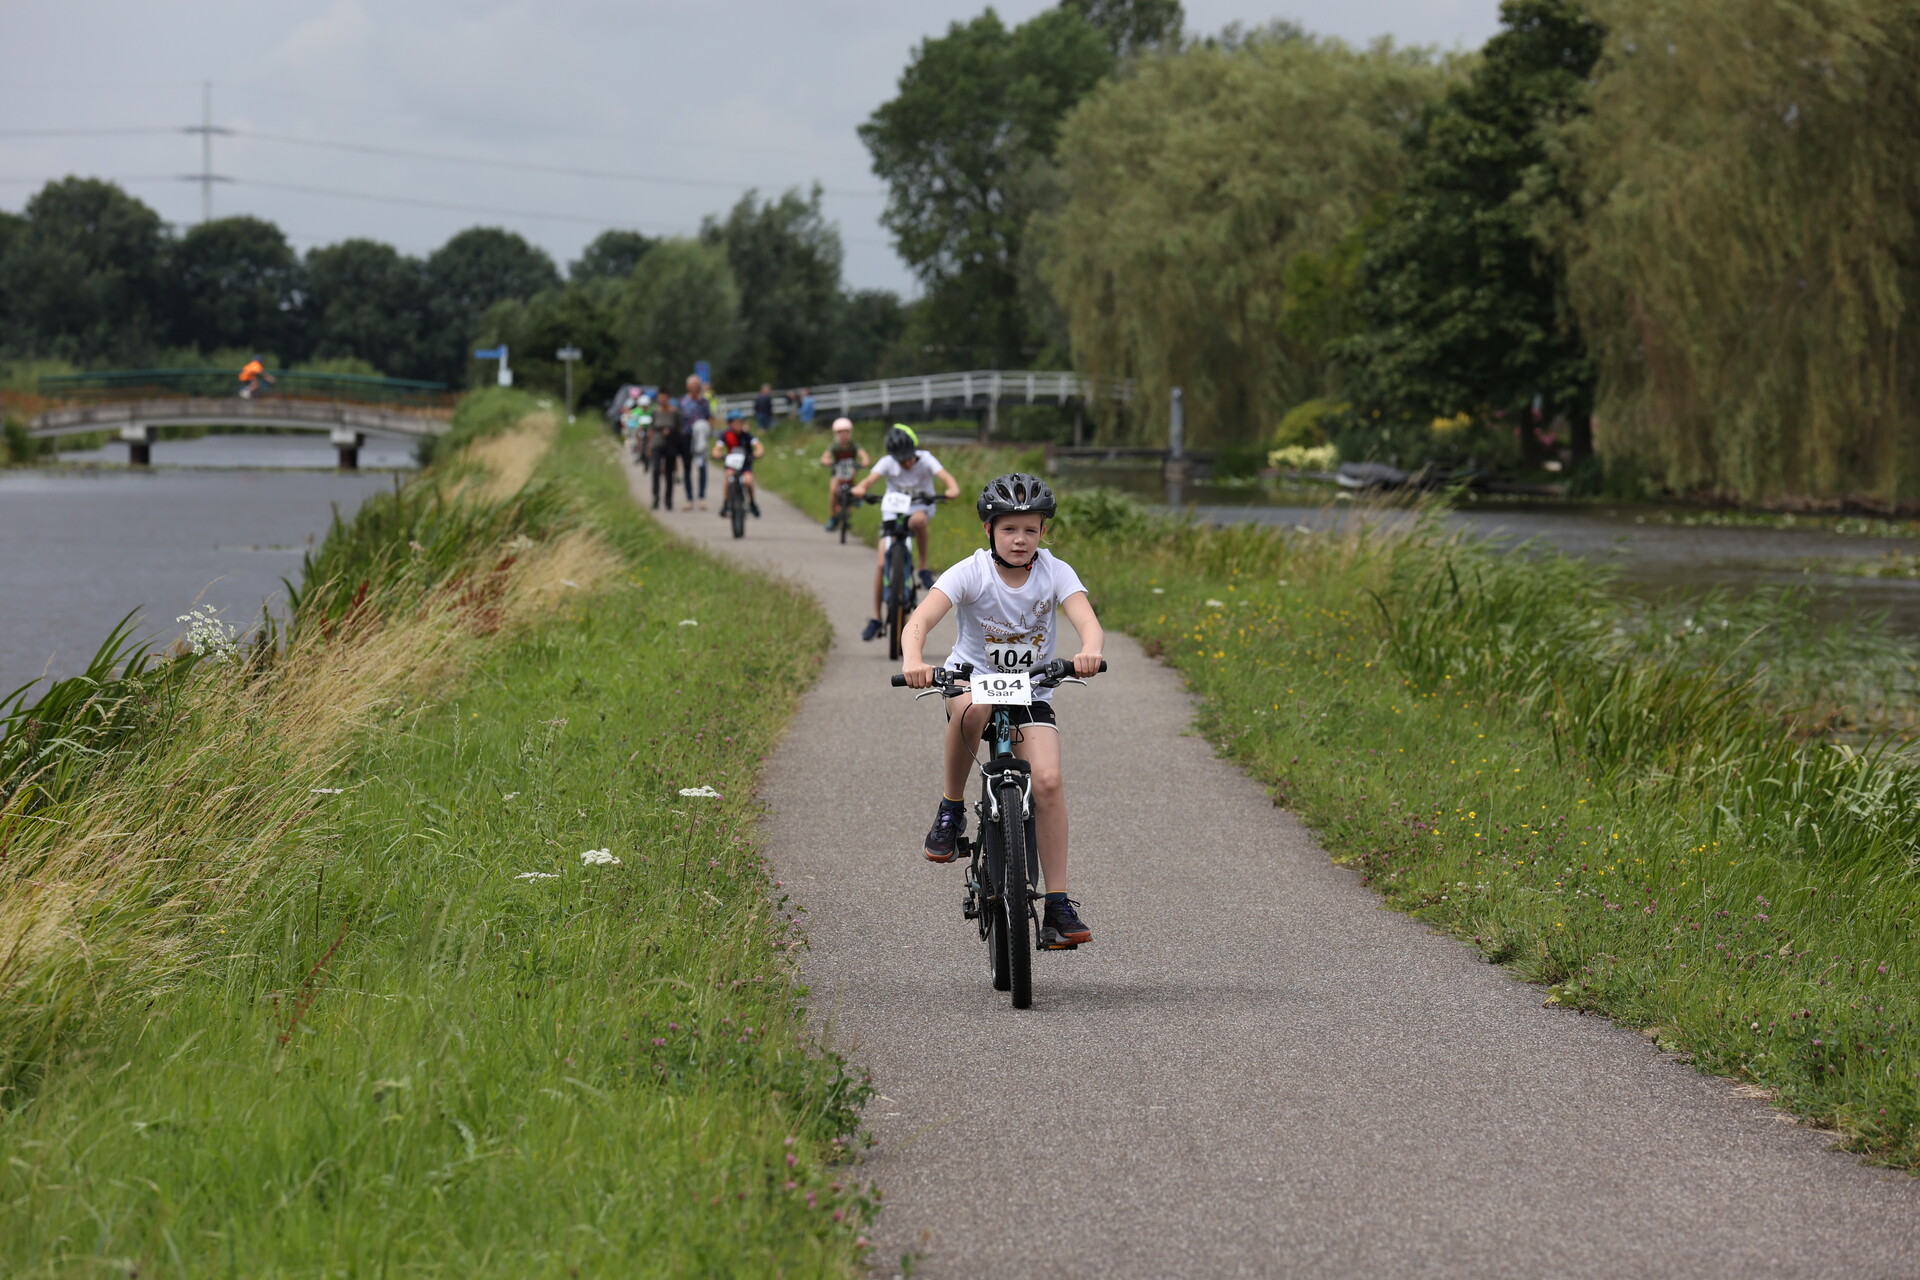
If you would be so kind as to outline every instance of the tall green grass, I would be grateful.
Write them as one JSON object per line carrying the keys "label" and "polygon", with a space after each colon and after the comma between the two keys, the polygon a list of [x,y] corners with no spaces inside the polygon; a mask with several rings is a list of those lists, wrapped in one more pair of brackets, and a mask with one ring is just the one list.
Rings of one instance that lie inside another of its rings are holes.
{"label": "tall green grass", "polygon": [[[1394,906],[1421,916],[1548,988],[1548,1001],[1618,1017],[1709,1069],[1754,1081],[1787,1107],[1839,1131],[1850,1146],[1897,1165],[1920,1167],[1920,825],[1920,782],[1902,745],[1914,728],[1913,650],[1877,632],[1821,630],[1791,595],[1642,608],[1611,595],[1603,571],[1563,557],[1500,553],[1446,534],[1418,509],[1363,512],[1328,531],[1210,528],[1152,514],[1117,495],[1064,493],[1053,546],[1075,564],[1106,620],[1179,668],[1202,699],[1201,726],[1217,747],[1259,777]],[[812,509],[823,510],[824,488],[790,451],[760,473]],[[975,523],[936,522],[935,561],[952,559],[980,543]],[[945,459],[969,487],[1016,458],[959,451]]]}
{"label": "tall green grass", "polygon": [[[608,447],[590,422],[570,429],[534,482],[567,502],[566,538],[589,534],[618,557],[614,577],[555,586],[526,623],[478,632],[468,659],[394,695],[323,777],[284,780],[309,812],[285,857],[256,874],[238,901],[187,934],[192,956],[163,986],[99,1012],[6,1112],[0,1188],[0,1268],[11,1274],[315,1275],[850,1274],[873,1198],[842,1166],[865,1087],[810,1046],[790,964],[794,910],[767,877],[753,842],[752,780],[828,640],[820,614],[804,597],[673,544],[631,506]],[[326,563],[343,584],[381,564],[395,539],[447,514],[428,503],[375,510]],[[487,524],[474,559],[487,564],[509,527]],[[408,618],[407,591],[392,591],[387,618]],[[680,796],[705,785],[719,798]]]}

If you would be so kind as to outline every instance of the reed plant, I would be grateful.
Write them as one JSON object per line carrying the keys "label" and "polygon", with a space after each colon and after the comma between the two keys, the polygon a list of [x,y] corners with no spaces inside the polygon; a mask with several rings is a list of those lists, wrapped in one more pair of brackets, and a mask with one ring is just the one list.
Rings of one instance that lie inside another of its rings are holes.
{"label": "reed plant", "polygon": [[[224,677],[224,703],[193,713],[239,730],[167,793],[201,835],[200,871],[178,861],[176,877],[210,882],[214,854],[247,884],[171,931],[182,942],[167,979],[107,1002],[0,1119],[13,1161],[0,1171],[0,1270],[26,1277],[106,1270],[149,1275],[853,1275],[876,1196],[845,1169],[866,1087],[810,1045],[791,966],[796,911],[769,880],[754,843],[752,779],[816,666],[828,629],[804,596],[686,549],[634,509],[605,437],[587,422],[568,429],[520,494],[560,494],[566,517],[552,526],[480,513],[472,556],[428,573],[392,549],[455,517],[443,497],[377,508],[316,560],[343,582],[306,597],[349,606],[287,629],[272,666],[251,682]],[[497,571],[504,537],[514,558],[478,627],[472,587]],[[205,797],[216,777],[234,800],[209,823]]]}

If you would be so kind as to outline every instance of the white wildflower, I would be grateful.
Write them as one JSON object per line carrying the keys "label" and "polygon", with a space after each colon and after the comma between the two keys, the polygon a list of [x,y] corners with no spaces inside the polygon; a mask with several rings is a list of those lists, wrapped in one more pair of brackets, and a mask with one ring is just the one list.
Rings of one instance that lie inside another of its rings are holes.
{"label": "white wildflower", "polygon": [[709,798],[719,798],[722,794],[709,785],[703,785],[699,787],[685,788],[680,788],[678,794],[684,797]]}
{"label": "white wildflower", "polygon": [[192,654],[218,663],[237,654],[238,629],[217,618],[217,608],[209,607],[204,610],[197,608],[177,617],[176,622],[188,624],[187,633],[183,638]]}
{"label": "white wildflower", "polygon": [[681,627],[698,626],[698,620],[689,618],[680,620],[677,625]]}
{"label": "white wildflower", "polygon": [[344,788],[313,787],[309,789],[311,794],[320,795],[335,795],[344,794]]}
{"label": "white wildflower", "polygon": [[1213,608],[1225,608],[1225,602],[1218,599],[1208,598],[1205,602],[1206,607]]}
{"label": "white wildflower", "polygon": [[536,545],[533,539],[524,533],[518,535],[506,544],[506,549],[515,552],[524,552],[530,550]]}
{"label": "white wildflower", "polygon": [[621,865],[621,860],[610,853],[610,849],[587,850],[580,854],[583,865]]}
{"label": "white wildflower", "polygon": [[1151,589],[1153,594],[1165,594],[1165,588],[1155,587]]}
{"label": "white wildflower", "polygon": [[554,878],[558,878],[557,873],[550,873],[534,871],[529,871],[515,876],[515,880],[535,881]]}
{"label": "white wildflower", "polygon": [[518,798],[521,793],[517,792],[505,793],[502,797],[503,801],[510,802]]}

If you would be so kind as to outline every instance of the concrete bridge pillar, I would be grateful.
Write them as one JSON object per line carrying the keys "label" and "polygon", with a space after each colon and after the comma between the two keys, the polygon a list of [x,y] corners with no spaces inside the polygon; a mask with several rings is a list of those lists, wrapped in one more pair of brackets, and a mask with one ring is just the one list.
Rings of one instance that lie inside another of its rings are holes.
{"label": "concrete bridge pillar", "polygon": [[338,469],[345,471],[354,471],[358,469],[359,463],[358,459],[359,451],[365,440],[365,433],[348,428],[333,428],[330,432],[330,441],[336,447],[338,458]]}
{"label": "concrete bridge pillar", "polygon": [[147,467],[151,465],[151,447],[154,435],[154,428],[147,425],[133,425],[121,428],[119,435],[121,440],[129,446],[129,465],[135,467]]}

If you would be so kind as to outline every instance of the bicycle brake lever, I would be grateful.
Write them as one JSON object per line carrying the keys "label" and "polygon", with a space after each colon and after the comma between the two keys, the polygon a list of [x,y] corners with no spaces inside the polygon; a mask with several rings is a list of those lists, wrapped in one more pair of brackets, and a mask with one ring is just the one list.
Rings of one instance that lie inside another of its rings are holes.
{"label": "bicycle brake lever", "polygon": [[919,692],[915,694],[916,701],[927,696],[944,693],[946,691],[936,686]]}
{"label": "bicycle brake lever", "polygon": [[1085,679],[1075,676],[1063,676],[1056,681],[1055,685],[1070,683],[1079,684],[1084,686],[1088,683]]}

